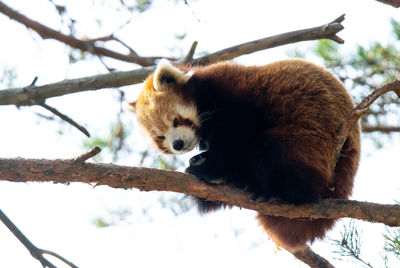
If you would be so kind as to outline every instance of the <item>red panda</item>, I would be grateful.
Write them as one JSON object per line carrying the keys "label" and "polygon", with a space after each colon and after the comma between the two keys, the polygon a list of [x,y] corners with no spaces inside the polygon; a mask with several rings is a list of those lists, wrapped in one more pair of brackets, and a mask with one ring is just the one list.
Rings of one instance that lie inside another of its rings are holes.
{"label": "red panda", "polygon": [[[146,134],[150,136],[160,151],[167,154],[178,154],[189,151],[198,145],[203,152],[191,158],[186,172],[191,173],[210,184],[229,183],[246,190],[255,198],[262,198],[267,201],[276,198],[291,204],[302,204],[315,202],[323,198],[348,198],[351,193],[360,155],[360,129],[358,125],[353,128],[342,149],[339,156],[335,155],[335,136],[339,128],[354,107],[354,103],[341,82],[327,70],[312,63],[301,60],[285,60],[262,66],[244,66],[233,63],[220,63],[203,67],[174,66],[166,60],[161,60],[155,71],[144,81],[144,88],[135,103],[129,103],[129,109],[135,111],[140,125]],[[307,243],[324,237],[327,230],[332,229],[335,219],[294,219],[265,215],[259,213],[257,217],[260,224],[277,245],[294,251],[302,249]],[[207,212],[219,208],[225,205],[194,197],[200,212]]]}

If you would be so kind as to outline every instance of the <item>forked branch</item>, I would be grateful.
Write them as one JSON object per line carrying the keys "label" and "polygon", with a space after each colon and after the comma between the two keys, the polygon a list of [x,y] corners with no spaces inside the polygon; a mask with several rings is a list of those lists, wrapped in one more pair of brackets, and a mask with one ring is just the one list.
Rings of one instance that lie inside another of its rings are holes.
{"label": "forked branch", "polygon": [[77,266],[63,257],[56,253],[51,251],[38,248],[24,235],[10,219],[6,216],[4,212],[0,208],[0,220],[28,250],[32,256],[40,262],[44,268],[48,267],[49,268],[58,268],[44,257],[44,253],[45,254],[53,256],[57,258],[72,268],[78,268]]}
{"label": "forked branch", "polygon": [[355,107],[351,113],[348,118],[342,125],[336,137],[336,155],[338,155],[342,148],[351,130],[357,123],[361,116],[368,113],[370,105],[374,103],[376,99],[377,99],[384,94],[391,91],[395,92],[397,95],[400,90],[400,80],[396,80],[374,91],[369,95],[359,104]]}

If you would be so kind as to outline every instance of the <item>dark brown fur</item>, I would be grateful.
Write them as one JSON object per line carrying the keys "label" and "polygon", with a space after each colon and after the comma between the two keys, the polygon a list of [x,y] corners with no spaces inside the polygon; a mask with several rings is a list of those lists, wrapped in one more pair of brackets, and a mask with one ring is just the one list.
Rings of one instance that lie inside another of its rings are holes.
{"label": "dark brown fur", "polygon": [[[231,63],[222,63],[199,68],[180,67],[184,72],[194,68],[194,75],[184,84],[175,83],[170,78],[163,92],[168,96],[158,102],[152,83],[153,75],[145,82],[145,88],[137,101],[138,117],[143,125],[158,124],[153,111],[149,111],[146,107],[149,101],[167,111],[167,103],[180,102],[195,103],[200,113],[208,112],[215,113],[222,111],[221,119],[213,115],[201,124],[199,134],[202,139],[209,139],[211,148],[206,158],[224,162],[213,163],[214,168],[204,166],[202,170],[195,167],[189,167],[188,171],[208,181],[215,170],[227,176],[226,181],[245,186],[252,183],[244,179],[246,171],[257,172],[256,168],[264,168],[262,162],[253,168],[253,161],[265,161],[265,165],[274,168],[273,161],[281,161],[277,164],[284,172],[286,167],[293,168],[294,175],[299,170],[306,175],[304,179],[310,185],[313,196],[302,195],[296,192],[296,182],[287,178],[281,180],[278,175],[279,170],[270,174],[273,181],[268,184],[271,188],[258,193],[266,198],[277,197],[287,202],[298,204],[316,201],[321,198],[348,198],[352,191],[354,178],[358,165],[360,153],[360,130],[358,124],[351,132],[341,152],[341,156],[337,160],[334,149],[336,133],[355,105],[343,85],[330,72],[323,68],[302,60],[286,60],[262,66],[247,67]],[[298,249],[318,238],[323,238],[327,230],[331,229],[336,220],[322,219],[318,220],[290,219],[258,214],[258,220],[265,230],[276,243],[290,249]],[[257,143],[280,144],[275,156],[273,145],[270,152],[258,152],[262,157],[257,158],[251,154],[259,147],[247,148],[242,144],[248,141]],[[213,210],[219,205],[199,202],[202,211]],[[213,146],[225,148],[220,152],[213,151]],[[244,165],[242,171],[240,165],[249,160],[248,166]],[[225,128],[218,129],[218,123],[224,124]],[[255,181],[264,187],[264,181]],[[254,175],[254,180],[263,180]],[[235,173],[243,175],[236,178]],[[250,185],[256,188],[258,184]],[[239,160],[230,156],[235,155]]]}

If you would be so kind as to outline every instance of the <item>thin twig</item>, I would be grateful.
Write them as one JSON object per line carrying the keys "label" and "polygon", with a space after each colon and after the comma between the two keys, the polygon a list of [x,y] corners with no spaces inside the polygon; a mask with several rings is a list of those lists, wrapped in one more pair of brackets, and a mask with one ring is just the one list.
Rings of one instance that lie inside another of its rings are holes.
{"label": "thin twig", "polygon": [[190,49],[187,54],[184,58],[182,63],[187,64],[188,64],[193,61],[193,57],[198,44],[197,40],[196,42],[195,40],[192,44]]}
{"label": "thin twig", "polygon": [[46,267],[51,268],[58,268],[54,265],[43,256],[43,254],[49,254],[58,258],[62,261],[68,265],[73,268],[78,268],[76,265],[57,254],[53,252],[47,250],[43,250],[38,248],[22,233],[10,219],[6,216],[4,212],[0,209],[0,219],[3,223],[14,235],[21,243],[25,246],[32,256],[40,262],[44,268]]}
{"label": "thin twig", "polygon": [[373,266],[369,263],[360,258],[359,254],[356,253],[353,248],[352,248],[346,243],[347,244],[342,245],[347,251],[350,257],[352,257],[359,261],[365,265],[371,268],[373,268]]}
{"label": "thin twig", "polygon": [[60,112],[56,109],[44,103],[42,103],[38,105],[48,110],[63,120],[76,128],[86,135],[88,137],[90,137],[90,134],[87,129],[76,122],[71,118],[64,114]]}
{"label": "thin twig", "polygon": [[73,162],[76,163],[82,164],[83,163],[87,160],[93,157],[99,153],[101,152],[101,150],[100,148],[96,146],[87,152],[73,159]]}
{"label": "thin twig", "polygon": [[42,254],[45,254],[50,255],[57,258],[68,265],[72,268],[78,268],[78,266],[77,266],[60,255],[52,251],[48,250],[40,249],[40,252],[41,250]]}

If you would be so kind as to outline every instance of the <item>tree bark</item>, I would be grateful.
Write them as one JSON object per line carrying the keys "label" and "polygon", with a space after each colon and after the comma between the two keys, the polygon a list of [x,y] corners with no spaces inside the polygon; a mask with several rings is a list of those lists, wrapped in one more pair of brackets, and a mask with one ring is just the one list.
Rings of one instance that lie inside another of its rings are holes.
{"label": "tree bark", "polygon": [[107,185],[111,187],[124,189],[135,188],[144,191],[169,191],[194,195],[213,201],[220,201],[230,205],[249,209],[270,215],[281,216],[291,218],[307,218],[311,219],[326,218],[337,218],[348,217],[373,222],[379,222],[391,226],[400,226],[400,205],[387,205],[355,201],[331,199],[321,200],[319,203],[297,206],[276,202],[269,202],[261,203],[251,200],[248,193],[228,185],[220,185],[212,186],[204,183],[192,175],[174,171],[135,167],[120,166],[111,164],[99,164],[87,163],[82,160],[45,160],[17,158],[13,159],[0,159],[0,180],[16,182],[46,182],[61,183],[82,182],[96,186]]}

